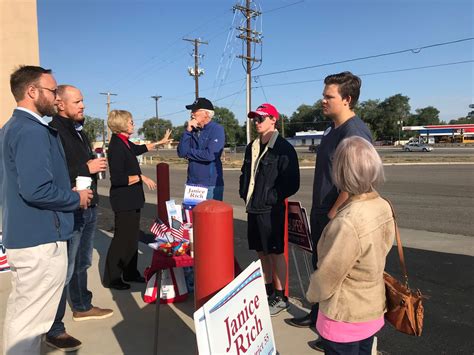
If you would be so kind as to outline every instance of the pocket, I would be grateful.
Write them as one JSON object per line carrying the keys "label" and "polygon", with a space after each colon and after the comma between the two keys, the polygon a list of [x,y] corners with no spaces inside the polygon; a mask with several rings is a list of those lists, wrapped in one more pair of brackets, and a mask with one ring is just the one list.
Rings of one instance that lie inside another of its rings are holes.
{"label": "pocket", "polygon": [[61,255],[64,249],[64,244],[65,246],[66,242],[58,241],[54,242],[48,243],[47,244],[43,244],[41,249],[41,253],[48,257],[53,258],[57,257]]}
{"label": "pocket", "polygon": [[266,191],[266,193],[265,200],[267,205],[273,206],[278,202],[278,198],[277,193],[275,188],[271,188]]}

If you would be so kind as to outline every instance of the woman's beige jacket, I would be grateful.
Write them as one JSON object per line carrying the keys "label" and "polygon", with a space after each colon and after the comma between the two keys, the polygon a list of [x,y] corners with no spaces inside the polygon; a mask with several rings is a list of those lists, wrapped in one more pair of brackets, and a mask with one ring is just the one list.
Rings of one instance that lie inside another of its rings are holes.
{"label": "woman's beige jacket", "polygon": [[380,197],[376,191],[364,194],[353,196],[339,209],[337,215],[325,228],[317,247],[318,255],[318,261],[317,270],[312,274],[309,287],[306,295],[308,300],[313,303],[319,302],[319,310],[329,318],[338,321],[353,322],[362,322],[376,319],[382,316],[386,309],[385,289],[383,275],[387,255],[391,248],[395,237],[395,227],[391,208],[388,202]]}

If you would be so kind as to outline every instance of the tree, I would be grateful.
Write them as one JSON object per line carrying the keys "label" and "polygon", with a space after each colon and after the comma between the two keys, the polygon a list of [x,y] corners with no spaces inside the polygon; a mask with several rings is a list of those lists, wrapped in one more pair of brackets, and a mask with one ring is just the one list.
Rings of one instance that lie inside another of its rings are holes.
{"label": "tree", "polygon": [[85,115],[84,128],[84,132],[88,138],[91,143],[95,142],[96,141],[98,137],[102,137],[104,130],[105,121],[103,119],[92,117]]}
{"label": "tree", "polygon": [[374,140],[378,138],[377,132],[377,128],[379,124],[382,119],[381,117],[382,113],[380,106],[380,100],[368,100],[358,104],[355,108],[356,113],[369,127],[372,132]]}
{"label": "tree", "polygon": [[317,102],[312,105],[308,105],[304,104],[300,105],[297,109],[292,115],[285,130],[285,137],[293,137],[297,131],[312,130],[325,130],[331,121],[323,115],[322,107],[322,103],[320,99]]}
{"label": "tree", "polygon": [[146,140],[154,141],[158,141],[164,136],[166,129],[172,129],[172,124],[170,120],[158,119],[156,117],[152,117],[152,118],[145,120],[142,126],[138,131],[138,134],[141,135],[143,134]]}
{"label": "tree", "polygon": [[215,111],[214,119],[217,123],[221,124],[224,128],[226,145],[234,147],[238,144],[238,139],[240,128],[239,123],[235,116],[233,112],[226,108],[220,107],[215,107],[214,111]]}
{"label": "tree", "polygon": [[461,117],[457,119],[450,120],[449,123],[450,124],[474,124],[474,116],[470,117]]}
{"label": "tree", "polygon": [[417,125],[421,126],[428,125],[435,125],[440,123],[439,116],[440,111],[434,107],[432,106],[428,106],[420,109],[416,109],[416,113],[412,116],[410,121],[409,119],[409,125]]}
{"label": "tree", "polygon": [[[239,131],[238,129],[236,137],[237,141],[237,145],[246,145],[247,143],[247,130],[246,121],[243,125],[239,126]],[[252,135],[255,130],[254,125],[251,125],[251,137]]]}
{"label": "tree", "polygon": [[400,127],[399,121],[407,122],[410,115],[410,111],[409,98],[400,94],[397,94],[385,99],[379,106],[381,113],[380,119],[373,128],[373,131],[377,139],[388,139],[393,140],[394,137],[398,137],[398,134]]}
{"label": "tree", "polygon": [[173,127],[172,135],[172,139],[175,141],[179,141],[181,138],[183,134],[183,133],[187,126],[187,122],[186,122],[181,126]]}

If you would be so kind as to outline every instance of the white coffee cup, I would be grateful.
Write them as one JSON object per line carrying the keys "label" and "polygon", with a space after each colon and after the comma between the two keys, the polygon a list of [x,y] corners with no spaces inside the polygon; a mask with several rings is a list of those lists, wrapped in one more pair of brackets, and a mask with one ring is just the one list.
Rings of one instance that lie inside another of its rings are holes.
{"label": "white coffee cup", "polygon": [[76,178],[76,188],[78,191],[81,190],[90,189],[92,181],[92,179],[91,177],[79,176],[77,177]]}

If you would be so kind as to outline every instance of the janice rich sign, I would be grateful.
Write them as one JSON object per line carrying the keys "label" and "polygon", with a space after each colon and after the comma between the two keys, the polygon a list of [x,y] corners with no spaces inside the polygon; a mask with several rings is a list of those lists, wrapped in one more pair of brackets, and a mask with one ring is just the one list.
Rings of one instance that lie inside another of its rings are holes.
{"label": "janice rich sign", "polygon": [[239,355],[248,354],[256,355],[261,354],[276,354],[276,350],[266,293],[263,278],[263,274],[260,261],[254,262],[233,281],[218,293],[202,307],[194,313],[194,317],[199,354],[235,354]]}

